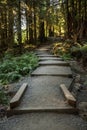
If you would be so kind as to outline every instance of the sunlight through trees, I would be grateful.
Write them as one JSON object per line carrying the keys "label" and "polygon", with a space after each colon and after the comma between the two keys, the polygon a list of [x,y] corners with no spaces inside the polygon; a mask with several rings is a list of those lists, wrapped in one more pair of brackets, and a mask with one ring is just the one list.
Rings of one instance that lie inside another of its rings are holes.
{"label": "sunlight through trees", "polygon": [[12,48],[15,44],[18,44],[19,46],[20,52],[23,45],[22,43],[31,44],[38,44],[38,42],[44,42],[49,36],[52,37],[62,36],[66,38],[72,39],[76,42],[79,38],[79,40],[84,39],[87,37],[87,30],[86,26],[87,22],[87,1],[85,0],[13,0],[15,1],[9,0],[1,0],[0,3],[0,49],[1,47],[0,51],[7,50],[8,48]]}

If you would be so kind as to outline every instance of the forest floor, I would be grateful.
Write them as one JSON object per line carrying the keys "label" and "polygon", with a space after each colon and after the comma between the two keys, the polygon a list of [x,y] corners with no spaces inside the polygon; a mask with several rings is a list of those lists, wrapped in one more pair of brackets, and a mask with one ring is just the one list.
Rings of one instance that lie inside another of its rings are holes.
{"label": "forest floor", "polygon": [[[87,130],[87,121],[83,120],[79,115],[69,114],[60,114],[53,112],[39,112],[35,113],[30,113],[21,115],[17,115],[7,118],[0,122],[0,130],[10,130],[8,129],[15,130],[45,130],[43,129],[48,130]],[[53,105],[54,106],[60,104],[59,100],[62,99],[63,99],[58,88],[57,89],[57,77],[51,77],[47,76],[47,80],[45,76],[42,79],[41,75],[39,80],[37,76],[33,78],[27,76],[23,78],[18,82],[13,84],[9,84],[14,87],[12,87],[14,92],[18,90],[23,82],[28,82],[29,85],[30,83],[30,90],[26,93],[24,101],[21,103],[28,107],[29,103],[28,105],[29,102],[23,103],[28,99],[34,101],[29,104],[32,105],[32,106],[35,107],[39,104],[43,107],[46,105]],[[77,106],[78,108],[79,102],[86,102],[87,98],[86,97],[86,81],[86,74],[82,66],[79,66],[78,62],[74,61],[72,61],[70,62],[73,73],[73,75],[76,75],[76,83],[80,84],[80,88],[77,84],[78,88],[74,85],[75,86],[73,90],[74,93],[78,100]],[[65,80],[63,79],[58,79],[60,82],[60,83]],[[35,97],[32,97],[32,93],[34,91],[35,91],[35,95],[33,95]],[[39,92],[40,94],[37,99],[39,100],[35,100]],[[41,98],[44,93],[44,100]],[[52,88],[53,84],[55,87],[55,89]],[[33,84],[31,86],[31,79]],[[49,87],[47,88],[46,88],[46,84]],[[55,99],[59,97],[59,98],[58,102],[57,99]],[[67,79],[66,78],[65,82],[66,84]],[[68,85],[70,84],[68,79]],[[38,87],[39,83],[41,87]],[[46,89],[43,89],[43,85],[45,88]],[[50,84],[52,86],[49,86],[49,82]],[[84,94],[83,91],[85,91]],[[44,48],[45,49],[46,45]],[[31,95],[30,93],[31,90]],[[53,91],[53,96],[52,94]],[[36,88],[35,86],[36,84]],[[32,88],[33,86],[33,90]],[[48,103],[49,100],[49,104]],[[53,82],[54,81],[56,82]]]}

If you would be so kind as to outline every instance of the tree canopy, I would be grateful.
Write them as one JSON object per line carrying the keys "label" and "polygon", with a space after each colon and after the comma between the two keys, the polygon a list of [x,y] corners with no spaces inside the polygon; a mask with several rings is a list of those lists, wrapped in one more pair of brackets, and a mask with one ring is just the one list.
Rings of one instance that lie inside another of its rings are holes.
{"label": "tree canopy", "polygon": [[86,39],[87,35],[87,27],[86,29],[87,23],[87,1],[85,0],[13,0],[15,1],[9,0],[0,0],[0,52],[4,51],[2,50],[7,50],[8,48],[12,48],[13,46],[17,44],[19,46],[20,52],[22,47],[25,44],[29,44],[33,43],[33,44],[37,45],[38,41],[41,43],[45,41],[48,38],[46,37],[56,36],[54,37],[61,36],[62,36],[66,38],[72,39],[76,42],[77,40],[81,41],[82,39]]}

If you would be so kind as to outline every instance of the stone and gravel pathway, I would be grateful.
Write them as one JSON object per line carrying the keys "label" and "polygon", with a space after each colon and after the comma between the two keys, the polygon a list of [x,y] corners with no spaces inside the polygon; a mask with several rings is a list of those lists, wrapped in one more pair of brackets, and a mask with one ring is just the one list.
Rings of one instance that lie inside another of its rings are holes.
{"label": "stone and gravel pathway", "polygon": [[0,123],[0,130],[87,130],[87,122],[83,120],[79,117],[75,115],[58,114],[56,113],[28,113],[30,114],[17,115],[9,118],[8,121],[6,121],[2,123]]}
{"label": "stone and gravel pathway", "polygon": [[60,88],[59,87],[61,83],[65,83],[68,88],[71,82],[71,79],[66,77],[62,77],[50,76],[34,76],[36,77],[31,77],[31,82],[30,86],[28,86],[27,90],[24,95],[22,99],[21,103],[18,108],[19,109],[25,107],[23,108],[36,107],[44,107],[42,108],[51,107],[56,107],[66,105],[66,103],[64,97],[61,92]]}
{"label": "stone and gravel pathway", "polygon": [[[64,61],[61,61],[61,58],[55,57],[46,57],[46,54],[50,56],[49,50],[44,48],[44,50],[40,49],[36,52],[37,54],[40,53],[39,59],[42,60],[42,65],[40,65],[32,72],[29,83],[28,82],[28,87],[22,99],[20,104],[16,109],[20,110],[22,108],[40,108],[40,107],[44,109],[47,108],[51,108],[52,110],[52,106],[54,108],[65,106],[68,106],[68,103],[66,102],[64,97],[62,93],[60,88],[60,84],[64,84],[68,87],[69,87],[73,79],[68,77],[72,75],[72,74],[71,70],[69,66],[66,65]],[[49,64],[49,60],[51,65],[44,65],[45,62],[48,62]],[[43,54],[45,55],[42,59],[41,57],[41,53],[43,56]],[[59,65],[57,64],[61,62],[61,63],[65,65]],[[56,62],[55,63],[55,64],[52,63]]]}
{"label": "stone and gravel pathway", "polygon": [[[16,85],[19,86],[24,82],[26,82],[28,83],[28,87],[24,95],[20,104],[16,109],[27,108],[36,108],[40,107],[45,108],[49,107],[54,108],[61,106],[66,107],[64,106],[68,106],[68,105],[61,91],[59,86],[63,83],[68,87],[69,87],[73,79],[68,76],[72,75],[70,68],[68,66],[64,66],[52,65],[47,65],[47,66],[43,64],[44,65],[39,66],[32,74],[31,77],[28,77],[17,83]],[[13,116],[2,122],[0,122],[0,130],[87,130],[87,122],[82,119],[77,115],[68,114],[60,114],[52,112],[38,112],[36,113],[30,113],[26,114],[18,115]],[[57,56],[55,59],[55,57],[49,54],[48,49],[50,48],[43,47],[45,48],[40,48],[36,53],[38,54],[39,58],[42,58],[41,61],[47,63],[47,61],[54,62],[58,64],[58,61],[63,61],[60,59],[59,58],[57,62]],[[38,76],[37,74],[38,72]]]}

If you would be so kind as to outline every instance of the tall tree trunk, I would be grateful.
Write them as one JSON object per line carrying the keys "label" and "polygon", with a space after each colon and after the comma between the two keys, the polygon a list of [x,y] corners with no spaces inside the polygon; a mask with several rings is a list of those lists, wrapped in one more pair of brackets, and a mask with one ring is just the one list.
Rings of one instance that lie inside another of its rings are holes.
{"label": "tall tree trunk", "polygon": [[14,21],[13,12],[12,6],[9,6],[8,13],[8,47],[11,48],[14,43],[14,39],[13,28]]}
{"label": "tall tree trunk", "polygon": [[32,43],[33,41],[33,28],[31,27],[33,27],[32,23],[33,25],[32,14],[32,9],[30,10],[29,21],[29,43]]}
{"label": "tall tree trunk", "polygon": [[87,0],[85,0],[84,3],[84,33],[83,31],[84,35],[83,33],[84,37],[85,39],[87,36],[87,27],[86,29],[87,25]]}
{"label": "tall tree trunk", "polygon": [[33,38],[34,33],[33,30],[33,2],[34,1],[30,0],[30,4],[29,13],[29,43],[33,43],[34,39]]}
{"label": "tall tree trunk", "polygon": [[[29,12],[27,8],[27,6],[25,11],[26,19],[26,41],[28,44],[29,40]],[[28,1],[28,0],[26,0],[26,4],[29,8]]]}
{"label": "tall tree trunk", "polygon": [[48,36],[48,21],[46,21],[46,39]]}
{"label": "tall tree trunk", "polygon": [[45,28],[46,32],[46,37],[48,37],[49,33],[48,35],[49,31],[49,19],[48,21],[49,14],[50,2],[50,0],[46,0],[46,30]]}
{"label": "tall tree trunk", "polygon": [[68,6],[69,0],[66,0],[66,15],[67,27],[67,35],[68,39],[70,35],[69,26],[69,7]]}
{"label": "tall tree trunk", "polygon": [[21,0],[19,0],[18,3],[18,42],[20,49],[20,54],[22,50],[21,51],[22,47],[22,34],[21,30],[22,32],[21,27]]}
{"label": "tall tree trunk", "polygon": [[6,50],[8,48],[7,41],[7,9],[4,7],[1,13],[1,46],[2,50]]}
{"label": "tall tree trunk", "polygon": [[36,8],[34,3],[33,2],[34,14],[34,40],[35,44],[37,40],[36,27]]}
{"label": "tall tree trunk", "polygon": [[39,38],[41,43],[43,43],[45,40],[45,34],[44,25],[44,21],[40,21],[39,30]]}

